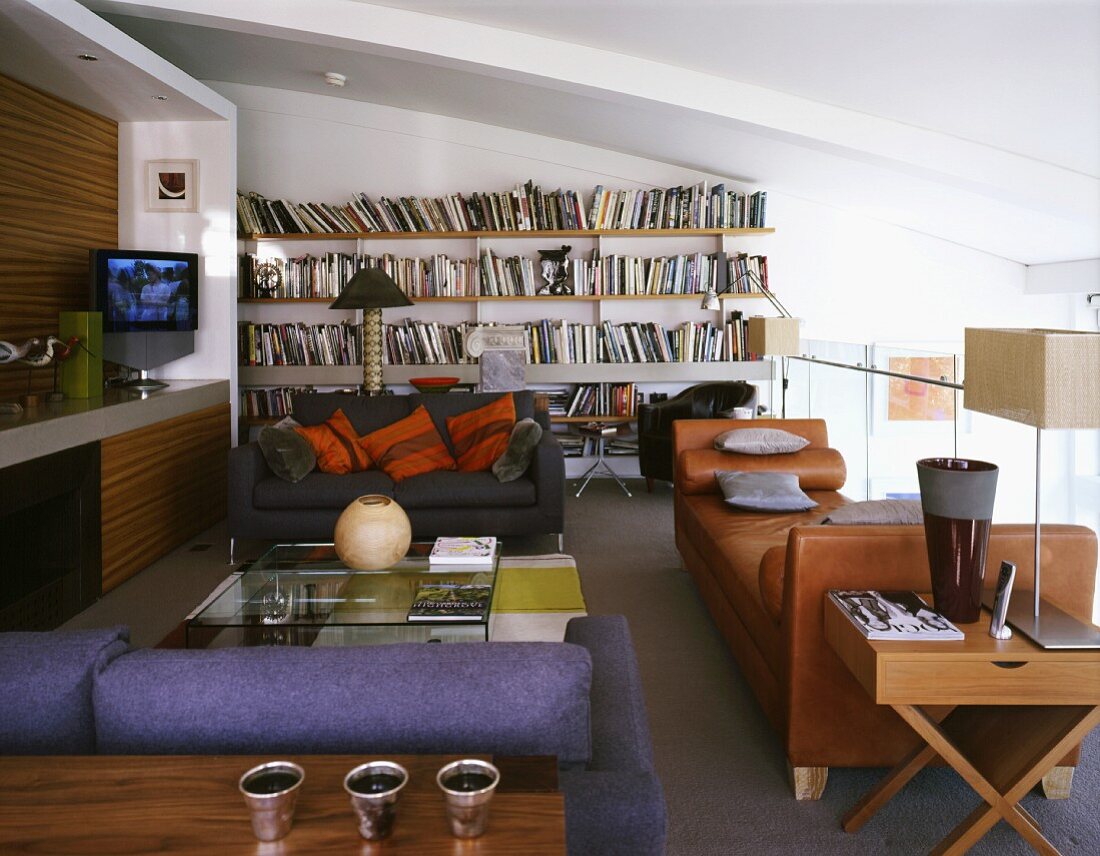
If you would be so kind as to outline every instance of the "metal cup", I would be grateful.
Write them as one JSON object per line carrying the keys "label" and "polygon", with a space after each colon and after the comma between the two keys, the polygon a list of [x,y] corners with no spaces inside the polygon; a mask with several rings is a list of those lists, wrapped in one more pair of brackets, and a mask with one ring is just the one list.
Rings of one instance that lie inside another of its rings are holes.
{"label": "metal cup", "polygon": [[256,766],[242,775],[239,781],[239,788],[250,811],[253,832],[256,838],[262,841],[273,841],[283,838],[290,832],[298,794],[305,776],[303,767],[288,761],[275,761]]}
{"label": "metal cup", "polygon": [[372,761],[358,766],[351,770],[344,779],[344,787],[350,797],[352,805],[359,819],[359,833],[363,839],[374,841],[383,839],[391,835],[399,792],[409,780],[407,770],[399,764],[388,761]]}
{"label": "metal cup", "polygon": [[484,833],[488,821],[489,805],[500,778],[499,770],[491,763],[474,759],[464,759],[449,763],[440,769],[437,775],[437,782],[443,793],[452,834],[459,838],[474,838]]}

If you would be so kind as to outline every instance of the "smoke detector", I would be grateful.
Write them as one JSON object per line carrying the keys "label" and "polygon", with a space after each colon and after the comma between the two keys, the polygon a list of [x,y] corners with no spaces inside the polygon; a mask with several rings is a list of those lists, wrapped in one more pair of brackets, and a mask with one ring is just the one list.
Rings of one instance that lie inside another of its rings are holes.
{"label": "smoke detector", "polygon": [[327,85],[335,87],[344,87],[348,78],[343,74],[335,72],[326,72],[323,76],[324,81]]}

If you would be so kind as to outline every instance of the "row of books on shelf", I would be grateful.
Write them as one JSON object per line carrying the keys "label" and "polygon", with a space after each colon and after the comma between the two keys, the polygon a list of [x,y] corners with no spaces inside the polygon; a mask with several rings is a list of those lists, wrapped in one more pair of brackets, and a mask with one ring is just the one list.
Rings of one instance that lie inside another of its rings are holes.
{"label": "row of books on shelf", "polygon": [[741,312],[735,311],[725,324],[686,322],[670,329],[657,322],[604,322],[598,325],[546,320],[526,325],[529,335],[529,362],[534,364],[579,363],[651,363],[741,361],[757,358],[747,349],[747,327]]}
{"label": "row of books on shelf", "polygon": [[512,231],[602,229],[750,228],[765,227],[767,192],[741,193],[718,184],[709,189],[705,181],[689,187],[613,190],[597,185],[587,206],[580,192],[558,189],[545,192],[530,180],[507,191],[458,193],[437,197],[400,196],[372,198],[365,193],[356,193],[346,205],[311,202],[296,203],[286,199],[269,199],[256,192],[237,192],[238,230],[244,234],[293,234],[310,233]]}
{"label": "row of books on shelf", "polygon": [[[335,298],[354,273],[363,268],[382,268],[410,298],[490,296],[535,296],[545,282],[537,272],[536,259],[519,255],[502,257],[487,249],[479,259],[452,259],[444,253],[425,258],[337,253],[289,258],[244,254],[240,260],[241,296],[251,298]],[[740,253],[730,256],[722,252],[646,257],[617,254],[601,256],[599,249],[592,249],[589,258],[571,260],[568,286],[575,295],[635,295],[702,294],[712,287],[721,293],[730,282],[734,293],[759,293],[760,287],[744,273],[751,270],[767,290],[767,256]]]}
{"label": "row of books on shelf", "polygon": [[245,389],[241,391],[241,410],[244,416],[250,418],[279,418],[292,415],[293,411],[292,401],[294,396],[300,394],[312,391],[312,387],[271,387]]}
{"label": "row of books on shelf", "polygon": [[[596,455],[598,438],[591,436],[583,436],[579,434],[562,432],[555,434],[562,448],[564,457],[587,457]],[[603,437],[605,455],[626,456],[638,454],[638,441],[636,435],[622,435],[614,434]]]}
{"label": "row of books on shelf", "polygon": [[302,323],[264,324],[246,322],[239,325],[238,344],[240,366],[306,366],[319,365],[336,366],[357,365],[362,363],[359,325],[346,323],[332,324],[306,324]]}
{"label": "row of books on shelf", "polygon": [[[747,325],[741,311],[733,311],[725,324],[686,322],[672,329],[655,322],[604,322],[598,325],[546,319],[523,324],[527,334],[528,362],[533,364],[647,363],[735,361],[757,359],[747,348]],[[479,325],[465,322],[453,325],[409,319],[400,323],[384,325],[384,361],[392,365],[463,364],[477,362],[465,354],[464,341],[466,332]]]}
{"label": "row of books on shelf", "polygon": [[239,259],[239,292],[241,297],[297,299],[337,297],[351,277],[362,268],[377,268],[385,271],[406,294],[413,298],[443,296],[458,297],[479,295],[479,264],[473,259],[451,259],[445,254],[436,254],[426,259],[399,257],[387,253],[379,256],[330,252],[319,256],[307,255],[289,258],[244,254]]}
{"label": "row of books on shelf", "polygon": [[715,185],[708,191],[707,183],[703,182],[686,188],[682,186],[664,189],[605,190],[601,184],[595,188],[589,214],[589,229],[723,228],[761,228],[765,227],[767,192],[759,191],[749,194],[728,190],[723,183]]}
{"label": "row of books on shelf", "polygon": [[580,383],[577,387],[564,415],[571,417],[576,416],[636,416],[639,395],[635,383]]}
{"label": "row of books on shelf", "polygon": [[[741,312],[735,311],[724,325],[686,321],[674,329],[655,322],[607,322],[597,325],[547,319],[526,324],[529,364],[650,363],[738,361],[757,359],[747,348],[747,325]],[[269,366],[355,365],[362,362],[358,325],[350,323],[328,324],[241,322],[238,335],[240,365]],[[408,319],[401,323],[384,325],[384,362],[391,365],[457,365],[477,362],[465,354],[464,339],[467,330],[478,325],[466,323],[452,325]]]}

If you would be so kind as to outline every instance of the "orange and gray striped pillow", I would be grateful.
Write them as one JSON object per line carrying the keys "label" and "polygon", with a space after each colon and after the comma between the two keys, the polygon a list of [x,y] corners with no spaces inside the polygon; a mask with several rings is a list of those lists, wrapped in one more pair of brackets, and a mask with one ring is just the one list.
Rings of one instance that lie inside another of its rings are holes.
{"label": "orange and gray striped pillow", "polygon": [[446,419],[447,428],[456,456],[458,470],[467,472],[489,470],[493,464],[507,449],[511,433],[516,421],[515,405],[511,393],[507,393],[498,399],[482,407]]}
{"label": "orange and gray striped pillow", "polygon": [[306,439],[316,455],[318,470],[326,473],[343,474],[365,470],[371,468],[371,460],[366,451],[358,442],[358,436],[342,409],[338,409],[322,424],[310,426],[295,426],[294,430]]}
{"label": "orange and gray striped pillow", "polygon": [[396,483],[412,476],[437,470],[456,470],[456,464],[425,407],[421,404],[409,416],[359,438],[359,443],[375,463]]}

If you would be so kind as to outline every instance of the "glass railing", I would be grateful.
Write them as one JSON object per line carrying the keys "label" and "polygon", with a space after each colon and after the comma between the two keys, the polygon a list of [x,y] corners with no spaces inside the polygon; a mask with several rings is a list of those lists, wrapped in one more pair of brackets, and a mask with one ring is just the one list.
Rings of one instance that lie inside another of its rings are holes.
{"label": "glass railing", "polygon": [[[961,457],[989,461],[1000,467],[993,522],[1034,524],[1036,503],[1036,428],[966,410],[961,389],[963,362],[962,355],[887,345],[863,345],[817,340],[802,340],[803,356],[776,361],[776,378],[763,397],[778,417],[785,411],[786,418],[820,418],[827,422],[830,445],[840,451],[847,465],[847,482],[842,492],[851,499],[920,498],[915,462],[924,457]],[[1044,523],[1076,523],[1100,532],[1100,431],[1044,430],[1041,451],[1041,518]],[[1094,605],[1094,621],[1100,622],[1100,595]],[[782,377],[785,363],[786,390]]]}
{"label": "glass railing", "polygon": [[[804,358],[788,358],[785,409],[787,418],[821,418],[827,422],[831,445],[843,454],[849,471],[844,493],[852,499],[919,498],[915,462],[921,458],[955,456],[991,461],[1000,468],[994,521],[1030,523],[1035,519],[1036,429],[964,409],[962,391],[942,384],[962,384],[962,355],[890,345],[864,345],[818,340],[803,340]],[[1100,530],[1100,431],[1044,431],[1042,439],[1042,518],[1044,522],[1074,522]],[[773,410],[780,415],[784,400],[779,362],[770,394]]]}

